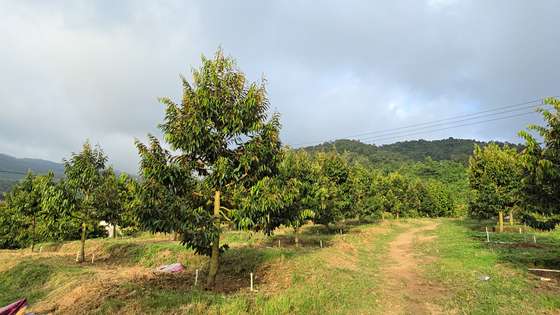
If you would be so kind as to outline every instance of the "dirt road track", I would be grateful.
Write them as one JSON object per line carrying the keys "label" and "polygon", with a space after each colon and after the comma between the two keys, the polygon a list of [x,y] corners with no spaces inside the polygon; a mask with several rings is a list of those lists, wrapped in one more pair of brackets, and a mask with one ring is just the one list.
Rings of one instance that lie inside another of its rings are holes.
{"label": "dirt road track", "polygon": [[382,304],[384,314],[440,314],[442,313],[432,301],[434,298],[441,297],[450,296],[450,293],[445,290],[442,286],[434,285],[426,280],[422,275],[418,266],[422,264],[430,263],[430,258],[419,259],[414,257],[413,248],[413,243],[416,236],[416,241],[431,241],[437,236],[426,237],[419,234],[419,232],[436,229],[439,223],[431,221],[427,221],[427,225],[417,228],[413,228],[397,236],[393,241],[389,243],[389,251],[388,255],[390,259],[395,261],[395,265],[382,269],[382,274],[386,280],[386,285],[382,290],[384,293]]}

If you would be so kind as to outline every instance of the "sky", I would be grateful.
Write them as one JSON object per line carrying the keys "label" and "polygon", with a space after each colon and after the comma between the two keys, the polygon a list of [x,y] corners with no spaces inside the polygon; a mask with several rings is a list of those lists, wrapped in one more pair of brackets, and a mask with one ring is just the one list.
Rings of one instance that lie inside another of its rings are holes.
{"label": "sky", "polygon": [[442,122],[405,129],[397,129],[529,102],[525,107],[540,104],[540,99],[560,95],[560,18],[560,2],[555,0],[525,1],[428,0],[392,1],[245,1],[241,0],[185,1],[102,0],[98,1],[14,1],[0,0],[0,152],[18,157],[39,158],[58,162],[80,151],[85,140],[100,145],[116,169],[133,174],[138,172],[138,153],[134,144],[135,137],[144,143],[149,132],[163,139],[156,125],[163,123],[165,107],[157,98],[163,96],[180,103],[182,92],[180,73],[190,80],[191,69],[201,66],[201,54],[211,58],[221,44],[225,53],[234,57],[250,82],[257,81],[265,74],[271,107],[281,113],[281,141],[295,147],[320,143],[334,139],[351,138],[378,145],[417,139],[435,140],[453,138],[523,142],[515,133],[530,124],[543,124],[541,116],[530,108],[481,119],[486,120],[525,113],[531,114],[476,124],[471,120],[453,125]]}

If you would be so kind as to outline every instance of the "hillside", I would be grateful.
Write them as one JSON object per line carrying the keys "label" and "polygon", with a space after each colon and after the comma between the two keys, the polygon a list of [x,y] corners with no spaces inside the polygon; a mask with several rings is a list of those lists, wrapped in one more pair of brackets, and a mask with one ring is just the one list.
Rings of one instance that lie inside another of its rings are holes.
{"label": "hillside", "polygon": [[[21,158],[14,157],[9,155],[0,153],[0,200],[4,200],[3,192],[10,192],[13,186],[19,183],[19,180],[24,179],[27,174],[29,169],[31,169],[35,175],[43,174],[47,174],[50,170],[54,170],[54,180],[57,181],[64,176],[65,169],[64,164],[41,159]],[[115,175],[119,176],[122,172],[115,170]],[[135,175],[131,175],[132,177],[136,177]]]}
{"label": "hillside", "polygon": [[[379,146],[372,144],[368,144],[355,140],[342,139],[313,146],[303,147],[307,152],[314,153],[324,151],[330,151],[334,146],[341,153],[345,151],[361,155],[374,165],[383,164],[390,162],[422,162],[428,157],[437,162],[448,160],[462,164],[466,167],[468,164],[468,157],[473,153],[475,143],[482,147],[489,143],[468,139],[459,139],[449,138],[447,139],[429,141],[421,139]],[[501,148],[506,144],[511,148],[516,148],[518,152],[524,149],[524,145],[495,141]]]}
{"label": "hillside", "polygon": [[17,184],[19,180],[24,178],[30,168],[35,175],[42,174],[47,174],[50,170],[54,170],[55,174],[55,181],[64,176],[64,169],[65,171],[64,164],[40,159],[22,158],[18,158],[5,154],[0,153],[0,200],[4,200],[3,192],[9,192],[13,186]]}
{"label": "hillside", "polygon": [[[363,143],[359,141],[343,139],[303,148],[312,155],[322,151],[328,152],[334,148],[340,153],[345,153],[346,160],[350,163],[357,162],[375,172],[380,172],[385,175],[392,172],[397,172],[406,176],[413,180],[417,178],[424,180],[435,179],[444,183],[454,192],[460,204],[466,204],[468,192],[467,174],[468,160],[472,153],[476,144],[482,147],[489,143],[474,140],[449,138],[447,139],[431,141],[421,140],[408,141],[379,146]],[[501,148],[506,144],[512,148],[516,148],[518,152],[524,149],[524,145],[496,142]]]}

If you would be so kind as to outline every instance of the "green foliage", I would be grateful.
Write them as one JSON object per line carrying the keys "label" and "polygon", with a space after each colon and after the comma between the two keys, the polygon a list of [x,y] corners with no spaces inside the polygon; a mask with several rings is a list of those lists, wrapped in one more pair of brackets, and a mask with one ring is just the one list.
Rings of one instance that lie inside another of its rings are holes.
{"label": "green foliage", "polygon": [[[248,189],[264,177],[275,175],[280,163],[279,114],[275,113],[267,122],[269,102],[266,96],[265,79],[250,84],[232,56],[224,56],[221,47],[212,61],[202,56],[202,66],[198,69],[192,69],[192,85],[182,75],[183,97],[181,103],[177,104],[166,98],[159,99],[166,107],[165,123],[159,125],[165,140],[178,155],[174,156],[162,148],[154,137],[150,135],[151,146],[147,147],[136,141],[141,156],[142,174],[146,182],[143,186],[147,192],[139,214],[143,228],[153,232],[174,230],[180,232],[187,247],[212,257],[208,284],[213,285],[218,266],[219,243],[222,220],[238,215],[230,202],[232,186]],[[221,205],[222,198],[230,208]]]}
{"label": "green foliage", "polygon": [[373,214],[379,207],[381,200],[374,194],[378,193],[378,184],[380,176],[376,177],[364,167],[356,163],[350,167],[350,170],[347,182],[342,188],[344,197],[345,206],[343,210],[344,217],[349,218],[358,218],[360,223],[364,218]]}
{"label": "green foliage", "polygon": [[212,209],[207,201],[211,197],[206,197],[199,192],[203,188],[190,169],[183,167],[172,161],[172,156],[169,150],[164,149],[156,138],[150,134],[148,136],[151,142],[149,147],[136,140],[141,159],[140,166],[142,179],[140,197],[140,204],[136,212],[136,218],[142,229],[152,232],[163,232],[170,233],[174,231],[181,233],[184,244],[194,249],[197,254],[211,255],[211,246],[213,239],[213,234],[219,234],[219,229],[215,227],[211,213]]}
{"label": "green foliage", "polygon": [[269,235],[277,228],[282,225],[293,227],[296,232],[296,242],[297,240],[297,232],[303,220],[312,219],[326,207],[324,200],[327,196],[327,189],[322,186],[323,180],[321,176],[321,170],[319,164],[310,158],[304,150],[296,151],[288,147],[283,156],[283,160],[278,169],[278,174],[260,181],[249,190],[239,189],[236,193],[236,204],[240,204],[240,219],[238,223],[239,227],[244,229],[251,228],[255,230],[262,230]]}
{"label": "green foliage", "polygon": [[4,241],[3,247],[18,247],[22,245],[30,244],[33,251],[37,238],[36,228],[38,224],[42,224],[48,228],[53,224],[53,218],[44,205],[45,196],[53,183],[54,172],[52,171],[47,175],[34,176],[30,169],[25,179],[21,180],[19,185],[15,186],[10,193],[6,194],[6,210],[0,221],[4,231],[2,233]]}
{"label": "green foliage", "polygon": [[329,225],[337,222],[341,220],[347,210],[345,200],[345,193],[348,189],[347,183],[349,179],[350,169],[346,160],[334,149],[326,153],[322,152],[316,155],[316,160],[319,164],[320,170],[321,185],[325,190],[325,195],[323,201],[324,207],[317,209],[313,222],[317,224],[325,225],[329,230]]}
{"label": "green foliage", "polygon": [[54,187],[47,199],[47,207],[53,212],[58,213],[58,216],[65,219],[72,218],[81,222],[82,226],[82,235],[81,240],[82,244],[80,252],[80,261],[85,261],[85,243],[87,235],[87,229],[93,230],[98,224],[102,213],[96,206],[99,206],[102,195],[98,192],[113,172],[112,167],[105,169],[105,165],[108,159],[98,144],[94,149],[90,144],[88,139],[83,144],[83,150],[77,154],[73,152],[70,160],[62,159],[65,166],[66,182],[60,180],[59,185]]}
{"label": "green foliage", "polygon": [[546,127],[535,125],[526,126],[529,131],[537,131],[543,139],[543,143],[539,143],[532,135],[525,131],[521,131],[517,134],[526,140],[526,148],[523,152],[521,159],[523,165],[526,169],[526,173],[523,179],[522,197],[525,206],[529,212],[538,213],[548,218],[548,220],[538,220],[535,215],[529,214],[524,215],[523,220],[526,224],[532,227],[544,230],[550,230],[555,228],[560,221],[558,217],[560,213],[560,121],[559,113],[560,107],[560,101],[552,98],[543,99],[543,104],[548,104],[553,107],[553,111],[537,108],[536,111],[542,114],[543,118],[547,123]]}
{"label": "green foliage", "polygon": [[510,149],[505,145],[502,151],[498,145],[492,143],[482,150],[477,144],[474,149],[473,155],[470,159],[468,173],[469,186],[473,191],[473,195],[469,202],[469,217],[479,219],[487,219],[498,214],[498,212],[503,212],[508,208],[512,208],[518,204],[518,192],[521,185],[521,165],[515,149]]}
{"label": "green foliage", "polygon": [[[414,181],[417,177],[425,181],[429,179],[435,179],[447,185],[453,192],[460,204],[466,204],[469,192],[466,171],[468,164],[468,158],[472,153],[473,144],[484,145],[488,143],[468,140],[448,138],[443,140],[431,141],[422,140],[399,142],[394,144],[379,146],[363,143],[353,140],[338,140],[311,147],[305,148],[311,155],[315,155],[323,151],[328,152],[335,146],[341,152],[345,152],[343,155],[350,165],[358,163],[371,171],[375,174],[379,172],[386,176],[391,173],[397,172],[407,177],[410,181]],[[525,146],[506,143],[496,142],[501,147],[506,145],[519,151]]]}
{"label": "green foliage", "polygon": [[114,173],[107,170],[104,174],[104,180],[99,188],[95,192],[94,200],[97,211],[97,217],[113,225],[117,225],[121,228],[137,225],[133,218],[134,214],[134,210],[136,206],[136,198],[139,191],[136,180],[126,173],[117,178]]}

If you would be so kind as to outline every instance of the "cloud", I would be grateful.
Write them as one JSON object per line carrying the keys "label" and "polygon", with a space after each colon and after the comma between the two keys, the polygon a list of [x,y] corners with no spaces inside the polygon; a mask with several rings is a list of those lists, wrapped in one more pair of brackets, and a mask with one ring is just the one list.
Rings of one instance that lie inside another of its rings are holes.
{"label": "cloud", "polygon": [[[442,0],[373,2],[369,1],[323,1],[319,3],[288,1],[231,1],[209,2],[185,1],[54,1],[1,1],[0,26],[0,152],[23,157],[45,158],[56,161],[80,149],[83,141],[99,142],[117,169],[136,173],[138,160],[133,141],[157,130],[164,117],[164,106],[156,100],[163,96],[179,102],[182,94],[179,72],[190,78],[190,66],[199,67],[201,53],[211,58],[219,45],[234,56],[251,82],[266,74],[271,105],[282,113],[282,138],[285,143],[303,143],[387,130],[524,102],[558,94],[560,60],[554,56],[560,45],[554,38],[560,23],[556,15],[560,6],[557,2],[465,1]],[[482,140],[498,139],[519,142],[514,133],[530,123],[541,123],[540,115],[534,114],[490,123],[407,136],[400,134],[388,140],[369,139],[378,144],[410,139],[475,138]]]}

